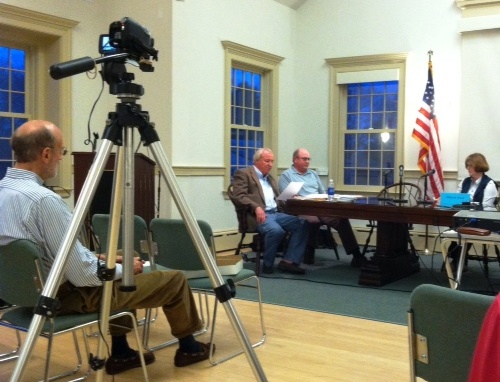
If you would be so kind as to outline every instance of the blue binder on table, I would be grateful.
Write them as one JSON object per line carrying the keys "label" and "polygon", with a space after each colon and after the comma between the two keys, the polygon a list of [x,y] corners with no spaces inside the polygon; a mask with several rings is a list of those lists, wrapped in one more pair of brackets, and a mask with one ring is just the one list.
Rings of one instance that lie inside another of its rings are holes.
{"label": "blue binder on table", "polygon": [[440,207],[452,208],[453,207],[462,205],[466,205],[470,204],[471,199],[470,194],[466,193],[441,193],[440,198]]}

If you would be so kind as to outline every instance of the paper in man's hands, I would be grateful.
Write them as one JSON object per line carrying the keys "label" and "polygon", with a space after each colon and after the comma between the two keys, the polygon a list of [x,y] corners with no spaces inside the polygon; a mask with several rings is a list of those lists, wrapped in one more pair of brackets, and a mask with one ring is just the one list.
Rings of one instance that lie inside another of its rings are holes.
{"label": "paper in man's hands", "polygon": [[304,183],[302,182],[290,182],[283,192],[278,196],[277,200],[281,200],[285,201],[293,197],[298,194],[299,191],[302,187]]}

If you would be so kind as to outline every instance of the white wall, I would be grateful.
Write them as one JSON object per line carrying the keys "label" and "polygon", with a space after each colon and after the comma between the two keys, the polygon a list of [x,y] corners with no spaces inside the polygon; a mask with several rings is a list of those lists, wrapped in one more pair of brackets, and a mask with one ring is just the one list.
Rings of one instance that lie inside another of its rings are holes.
{"label": "white wall", "polygon": [[[291,152],[298,146],[307,146],[312,152],[313,166],[328,167],[328,71],[324,60],[328,58],[376,54],[408,52],[405,122],[405,169],[416,169],[418,146],[411,134],[426,82],[428,49],[433,49],[434,77],[436,92],[436,110],[440,125],[444,170],[455,171],[462,168],[464,153],[476,151],[471,134],[464,139],[458,135],[460,116],[473,118],[476,108],[469,103],[460,103],[462,62],[461,39],[457,25],[462,17],[453,0],[386,0],[382,1],[354,0],[309,0],[296,11],[270,0],[186,0],[182,1],[150,0],[146,3],[115,0],[2,0],[6,3],[79,21],[73,35],[73,57],[97,56],[97,41],[99,34],[108,32],[109,24],[125,16],[131,17],[150,30],[160,54],[153,73],[143,73],[132,67],[127,69],[136,74],[136,82],[144,86],[146,94],[139,101],[155,123],[165,150],[174,166],[199,166],[222,167],[224,163],[223,96],[224,58],[221,40],[228,40],[284,57],[280,67],[279,134],[277,166],[286,168],[290,163]],[[197,218],[208,220],[216,230],[234,228],[236,221],[231,203],[221,197],[225,186],[222,177],[179,177],[178,181]],[[100,89],[99,80],[89,80],[83,73],[64,81],[72,81],[73,97],[73,150],[89,150],[84,144],[88,115]],[[108,93],[107,86],[92,119],[92,131],[102,132],[107,113],[114,110],[116,99]],[[167,189],[163,184],[161,206],[163,215],[172,209]],[[494,73],[499,60],[482,61],[481,71]],[[478,150],[493,156],[494,149],[479,146]],[[495,40],[485,37],[485,44],[496,44]],[[487,108],[482,110],[483,118],[488,119]],[[495,107],[493,95],[488,106]]]}
{"label": "white wall", "polygon": [[[301,113],[296,118],[296,132],[302,127],[308,130],[315,129],[317,133],[307,138],[314,160],[313,166],[328,167],[328,149],[326,145],[328,129],[328,88],[329,74],[324,59],[390,53],[409,53],[407,76],[405,120],[405,169],[417,169],[418,144],[411,136],[427,79],[428,50],[433,49],[434,81],[436,92],[436,111],[440,126],[444,170],[457,170],[457,150],[460,85],[460,36],[457,32],[457,22],[460,17],[460,11],[453,0],[423,0],[419,1],[401,0],[368,1],[364,0],[309,0],[299,9],[296,50],[297,54],[297,72],[302,74],[297,85],[301,90],[298,94]],[[298,134],[288,138],[295,146],[300,144],[302,137]]]}

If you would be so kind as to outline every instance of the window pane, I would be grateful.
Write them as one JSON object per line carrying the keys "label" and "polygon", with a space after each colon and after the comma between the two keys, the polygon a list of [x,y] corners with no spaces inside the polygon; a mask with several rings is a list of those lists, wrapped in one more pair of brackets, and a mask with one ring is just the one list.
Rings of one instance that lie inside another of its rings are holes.
{"label": "window pane", "polygon": [[0,67],[3,68],[8,68],[9,66],[9,49],[6,47],[0,47]]}
{"label": "window pane", "polygon": [[0,69],[0,89],[5,90],[9,90],[9,71],[6,69]]}
{"label": "window pane", "polygon": [[12,93],[12,112],[17,113],[25,113],[25,98],[24,94],[20,93]]}
{"label": "window pane", "polygon": [[8,112],[9,110],[9,96],[8,92],[2,91],[0,91],[0,112]]}
{"label": "window pane", "polygon": [[12,130],[11,123],[12,119],[7,117],[0,117],[0,137],[2,137],[9,138],[12,134]]}
{"label": "window pane", "polygon": [[351,185],[383,186],[390,177],[391,183],[394,177],[392,173],[384,175],[388,170],[394,171],[396,152],[396,134],[398,127],[398,81],[351,84],[346,85],[347,90],[346,107],[346,125],[344,135],[344,184]]}
{"label": "window pane", "polygon": [[25,90],[25,72],[13,71],[12,74],[12,78],[11,87],[13,91],[24,92]]}
{"label": "window pane", "polygon": [[25,69],[25,52],[21,50],[15,49],[11,49],[11,68],[14,69],[22,71],[26,70]]}
{"label": "window pane", "polygon": [[9,143],[10,140],[8,139],[0,139],[0,159],[3,160],[7,160],[11,161],[12,159],[12,150]]}

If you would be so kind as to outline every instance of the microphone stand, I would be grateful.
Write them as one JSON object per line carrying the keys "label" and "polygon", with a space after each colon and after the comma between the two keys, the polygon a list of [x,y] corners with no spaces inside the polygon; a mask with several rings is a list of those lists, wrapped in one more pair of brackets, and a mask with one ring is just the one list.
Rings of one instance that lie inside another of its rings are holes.
{"label": "microphone stand", "polygon": [[424,176],[424,195],[421,201],[418,202],[419,205],[423,205],[424,206],[433,204],[433,201],[427,200],[428,182],[428,176],[430,176],[426,173]]}

